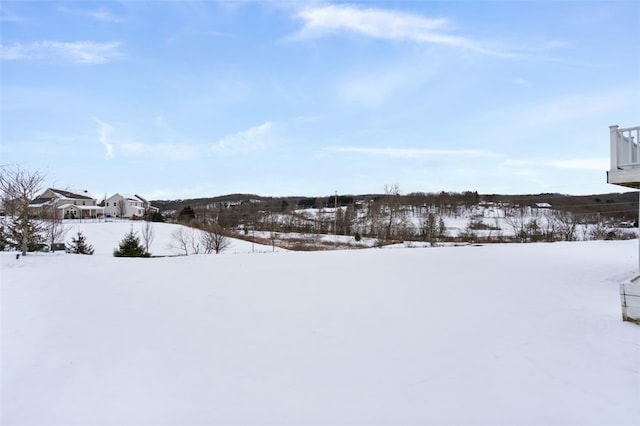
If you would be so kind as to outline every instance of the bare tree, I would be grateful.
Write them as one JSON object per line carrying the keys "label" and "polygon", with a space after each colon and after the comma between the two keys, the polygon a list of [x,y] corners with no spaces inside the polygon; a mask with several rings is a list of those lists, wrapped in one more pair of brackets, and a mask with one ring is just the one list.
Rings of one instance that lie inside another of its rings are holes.
{"label": "bare tree", "polygon": [[551,214],[551,221],[553,221],[555,228],[560,235],[563,240],[568,241],[572,241],[576,240],[576,229],[578,222],[575,216],[570,212],[562,211],[558,210],[554,210]]}
{"label": "bare tree", "polygon": [[169,248],[177,249],[183,252],[186,257],[190,252],[193,254],[199,254],[201,250],[199,231],[185,226],[182,226],[176,230],[171,234],[172,242]]}
{"label": "bare tree", "polygon": [[590,239],[598,240],[615,239],[615,231],[606,223],[605,219],[600,216],[598,213],[590,227],[589,233]]}
{"label": "bare tree", "polygon": [[117,211],[120,218],[122,218],[126,216],[127,212],[127,202],[123,199],[122,199],[117,202]]}
{"label": "bare tree", "polygon": [[393,228],[392,228],[400,215],[402,209],[400,196],[401,192],[398,184],[394,184],[390,185],[386,184],[384,189],[385,195],[385,201],[387,206],[387,210],[388,220],[386,227],[386,232],[385,239],[391,239],[393,232]]}
{"label": "bare tree", "polygon": [[146,252],[149,253],[149,248],[155,237],[155,231],[153,226],[151,222],[145,221],[142,227],[141,232],[142,241],[145,248]]}
{"label": "bare tree", "polygon": [[169,248],[179,249],[177,250],[183,251],[185,256],[188,256],[189,252],[189,245],[188,228],[184,227],[185,226],[181,226],[173,231],[171,235],[172,242]]}
{"label": "bare tree", "polygon": [[203,227],[202,232],[202,243],[206,254],[214,253],[218,254],[227,248],[230,244],[230,240],[225,234],[223,228],[216,223],[211,223]]}
{"label": "bare tree", "polygon": [[505,209],[505,213],[504,218],[505,223],[511,227],[515,238],[521,242],[527,242],[528,235],[527,230],[527,215],[525,207],[520,207],[516,208]]}
{"label": "bare tree", "polygon": [[55,198],[43,207],[40,216],[43,221],[42,225],[46,235],[47,244],[51,251],[55,252],[56,244],[60,244],[64,242],[64,239],[69,230],[62,222],[62,213],[58,208],[58,200]]}
{"label": "bare tree", "polygon": [[1,166],[0,179],[0,191],[2,194],[2,200],[6,210],[14,216],[14,222],[11,228],[16,245],[21,249],[22,255],[26,255],[30,244],[32,244],[36,238],[41,237],[42,230],[40,225],[30,216],[29,205],[31,200],[35,198],[40,191],[44,176],[38,172],[30,172],[22,169],[16,166]]}
{"label": "bare tree", "polygon": [[188,242],[193,254],[199,254],[201,250],[201,240],[200,235],[200,231],[192,229],[191,228],[191,232],[188,233]]}
{"label": "bare tree", "polygon": [[420,232],[423,240],[429,242],[431,246],[435,246],[439,240],[441,240],[444,236],[446,231],[446,227],[443,219],[435,214],[430,212],[427,216],[427,219],[421,221]]}

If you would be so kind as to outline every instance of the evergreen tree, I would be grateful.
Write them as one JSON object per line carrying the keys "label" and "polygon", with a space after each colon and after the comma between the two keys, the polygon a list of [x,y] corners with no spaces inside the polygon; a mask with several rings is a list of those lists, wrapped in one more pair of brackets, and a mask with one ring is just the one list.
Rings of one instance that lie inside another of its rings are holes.
{"label": "evergreen tree", "polygon": [[41,223],[33,218],[30,203],[37,195],[40,187],[45,177],[38,172],[30,172],[22,169],[18,166],[0,166],[0,194],[7,216],[12,216],[16,219],[8,225],[8,238],[10,245],[20,250],[24,256],[29,251],[38,250],[44,248],[44,239],[41,234],[44,230]]}
{"label": "evergreen tree", "polygon": [[156,211],[150,215],[150,220],[153,222],[163,222],[165,221],[164,217],[161,213]]}
{"label": "evergreen tree", "polygon": [[45,244],[45,240],[43,236],[44,229],[40,222],[34,220],[26,215],[20,215],[7,225],[5,237],[8,246],[24,251],[22,253],[31,252],[44,249]]}
{"label": "evergreen tree", "polygon": [[86,237],[81,233],[83,232],[78,231],[77,236],[72,238],[71,243],[66,245],[67,252],[77,254],[93,255],[94,251],[93,247],[86,242]]}
{"label": "evergreen tree", "polygon": [[114,257],[149,257],[150,253],[147,252],[144,247],[141,243],[135,232],[133,230],[127,233],[119,245],[119,249],[114,250]]}
{"label": "evergreen tree", "polygon": [[195,219],[195,212],[192,208],[191,206],[185,206],[180,212],[178,217],[178,221],[183,222],[188,222]]}
{"label": "evergreen tree", "polygon": [[9,244],[6,228],[4,222],[0,222],[0,251],[4,251],[6,249],[8,242]]}

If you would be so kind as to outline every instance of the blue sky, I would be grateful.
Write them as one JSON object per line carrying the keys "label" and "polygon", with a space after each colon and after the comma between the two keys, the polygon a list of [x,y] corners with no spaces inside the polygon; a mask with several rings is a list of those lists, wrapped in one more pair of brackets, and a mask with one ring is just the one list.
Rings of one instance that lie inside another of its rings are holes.
{"label": "blue sky", "polygon": [[609,159],[608,125],[640,126],[640,2],[428,2],[330,2],[227,1],[1,2],[1,164],[15,164],[47,175],[47,186],[88,189],[98,197],[116,192],[137,193],[151,199],[193,198],[239,192],[273,196],[381,193],[386,184],[397,184],[403,192],[471,191],[514,194],[552,192],[579,194],[625,191],[605,182]]}

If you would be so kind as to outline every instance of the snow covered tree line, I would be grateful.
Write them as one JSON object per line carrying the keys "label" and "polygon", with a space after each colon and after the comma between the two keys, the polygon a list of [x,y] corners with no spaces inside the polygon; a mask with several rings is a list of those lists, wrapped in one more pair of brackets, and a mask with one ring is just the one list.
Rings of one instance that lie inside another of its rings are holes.
{"label": "snow covered tree line", "polygon": [[284,200],[275,200],[262,203],[241,203],[229,208],[220,204],[190,210],[198,220],[213,219],[227,230],[232,230],[246,237],[252,231],[312,234],[316,235],[331,234],[373,238],[381,245],[402,241],[424,241],[434,245],[443,242],[515,242],[568,241],[594,239],[623,239],[636,237],[634,231],[617,227],[611,218],[594,214],[576,214],[566,209],[555,209],[550,206],[538,207],[525,196],[521,197],[524,202],[503,201],[495,202],[483,202],[480,195],[476,192],[426,194],[421,192],[402,196],[398,185],[386,185],[383,194],[374,196],[367,200],[362,197],[331,196],[326,199],[301,199],[297,209]]}

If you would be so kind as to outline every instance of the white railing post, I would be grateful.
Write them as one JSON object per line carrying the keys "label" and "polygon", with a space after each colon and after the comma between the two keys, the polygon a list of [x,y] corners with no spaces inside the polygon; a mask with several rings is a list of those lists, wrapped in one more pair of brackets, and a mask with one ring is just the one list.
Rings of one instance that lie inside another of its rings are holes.
{"label": "white railing post", "polygon": [[618,145],[618,125],[609,126],[610,132],[610,154],[611,170],[617,169],[618,165]]}

